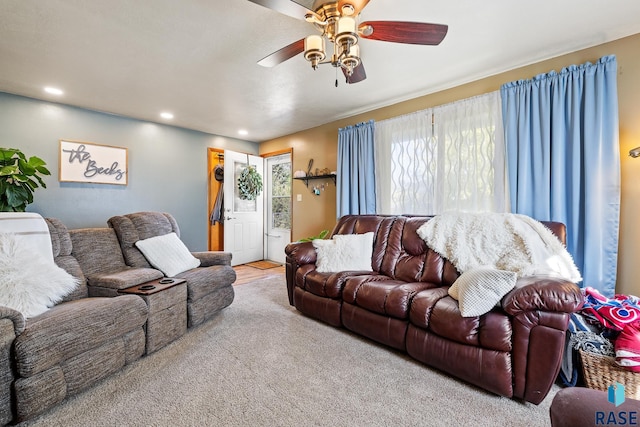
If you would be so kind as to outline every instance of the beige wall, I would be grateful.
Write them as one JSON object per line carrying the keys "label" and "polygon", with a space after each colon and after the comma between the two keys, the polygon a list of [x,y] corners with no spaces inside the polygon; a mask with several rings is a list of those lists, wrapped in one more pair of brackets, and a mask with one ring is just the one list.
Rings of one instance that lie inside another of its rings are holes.
{"label": "beige wall", "polygon": [[[640,216],[640,158],[632,159],[627,156],[629,149],[640,145],[640,54],[640,33],[633,36],[530,65],[453,88],[345,119],[287,136],[264,142],[260,146],[260,154],[293,147],[293,168],[306,170],[309,159],[314,158],[314,167],[336,169],[337,137],[338,128],[372,119],[381,120],[496,90],[504,83],[516,80],[530,78],[537,74],[560,69],[568,65],[594,61],[603,56],[613,54],[617,56],[619,71],[618,79],[621,165],[622,175],[619,259],[617,293],[640,295],[640,258],[640,223],[635,222]],[[331,185],[321,196],[313,196],[301,181],[294,181],[293,222],[292,236],[294,240],[316,234],[324,228],[331,229],[335,223],[336,217],[335,187]],[[302,194],[302,202],[295,201],[295,194]]]}

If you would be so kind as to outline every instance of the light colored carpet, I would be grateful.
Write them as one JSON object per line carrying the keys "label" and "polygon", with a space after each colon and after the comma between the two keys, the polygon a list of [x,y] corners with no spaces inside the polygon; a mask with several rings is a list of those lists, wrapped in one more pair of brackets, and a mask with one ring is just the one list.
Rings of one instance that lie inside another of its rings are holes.
{"label": "light colored carpet", "polygon": [[341,329],[337,329],[305,317],[288,305],[283,275],[236,288],[236,300],[216,318],[192,330],[175,342],[153,354],[138,361],[84,393],[70,399],[45,415],[21,426],[496,426],[549,426],[549,403],[558,387],[538,406],[492,395],[420,364],[400,353],[386,348]]}

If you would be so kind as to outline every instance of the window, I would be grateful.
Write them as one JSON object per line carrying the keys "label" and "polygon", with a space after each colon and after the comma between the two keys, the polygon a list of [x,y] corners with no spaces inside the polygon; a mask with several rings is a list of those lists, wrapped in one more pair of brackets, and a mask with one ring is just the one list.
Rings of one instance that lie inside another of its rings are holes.
{"label": "window", "polygon": [[291,229],[291,176],[291,162],[274,164],[271,170],[271,176],[272,182],[271,191],[271,196],[272,222],[271,227],[277,229]]}
{"label": "window", "polygon": [[437,214],[447,210],[480,211],[506,211],[505,160],[499,91],[422,111],[376,123],[375,143],[376,147],[376,166],[378,173],[377,196],[377,212],[388,214]]}

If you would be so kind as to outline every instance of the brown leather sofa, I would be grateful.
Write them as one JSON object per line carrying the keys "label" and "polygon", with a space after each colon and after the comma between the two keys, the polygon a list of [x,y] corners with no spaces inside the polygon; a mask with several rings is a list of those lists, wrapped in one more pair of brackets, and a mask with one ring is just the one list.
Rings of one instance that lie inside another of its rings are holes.
{"label": "brown leather sofa", "polygon": [[[500,305],[484,315],[476,317],[461,317],[457,302],[446,293],[459,274],[451,263],[427,247],[416,230],[431,217],[404,216],[354,215],[340,218],[331,235],[374,232],[374,245],[371,263],[373,272],[346,271],[334,273],[316,272],[316,252],[311,242],[294,242],[286,247],[286,276],[289,302],[304,314],[337,327],[343,327],[380,343],[405,352],[417,360],[496,394],[525,400],[537,404],[545,398],[556,378],[560,368],[569,315],[582,307],[582,292],[574,283],[545,276],[519,278],[516,287],[503,298]],[[546,221],[547,226],[564,242],[566,236],[565,225]]]}

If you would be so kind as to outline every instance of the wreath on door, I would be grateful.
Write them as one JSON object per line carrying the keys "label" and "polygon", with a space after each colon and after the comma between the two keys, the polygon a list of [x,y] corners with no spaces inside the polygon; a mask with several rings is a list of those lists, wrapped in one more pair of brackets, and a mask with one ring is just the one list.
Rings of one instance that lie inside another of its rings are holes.
{"label": "wreath on door", "polygon": [[263,186],[262,178],[254,166],[247,164],[241,172],[238,181],[239,197],[244,200],[256,200],[257,196],[261,193]]}

